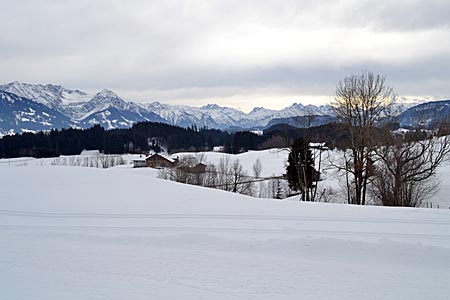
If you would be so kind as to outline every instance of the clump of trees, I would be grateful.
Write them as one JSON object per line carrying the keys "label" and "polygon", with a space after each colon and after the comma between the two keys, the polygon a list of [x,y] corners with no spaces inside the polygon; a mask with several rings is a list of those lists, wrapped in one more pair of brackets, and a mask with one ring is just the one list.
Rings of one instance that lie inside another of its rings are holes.
{"label": "clump of trees", "polygon": [[[281,199],[292,193],[285,179],[274,175],[270,177],[261,177],[263,166],[259,158],[256,160],[252,167],[253,171],[253,176],[246,171],[238,159],[231,159],[230,156],[224,156],[219,160],[218,164],[214,164],[206,162],[204,153],[198,153],[194,155],[185,155],[179,158],[179,162],[176,167],[160,169],[158,177],[164,179],[189,184],[212,188],[220,189],[225,191],[263,198],[272,198]],[[194,167],[200,163],[204,164],[204,168],[199,173]]]}
{"label": "clump of trees", "polygon": [[[176,167],[160,169],[159,178],[195,185],[220,189],[227,191],[248,195],[254,195],[254,182],[244,169],[242,165],[238,159],[232,160],[227,156],[221,158],[218,165],[205,162],[205,155],[202,153],[195,155],[186,155],[181,157]],[[203,164],[205,168],[199,169],[194,169],[199,164]]]}
{"label": "clump of trees", "polygon": [[415,135],[397,136],[392,134],[388,125],[385,121],[389,119],[390,106],[395,102],[396,96],[392,87],[387,84],[385,76],[376,75],[371,72],[365,71],[360,74],[347,77],[337,85],[333,107],[336,115],[348,133],[350,142],[347,151],[343,151],[342,164],[334,164],[337,168],[345,173],[345,189],[348,203],[362,205],[368,204],[368,197],[372,197],[373,203],[391,206],[420,206],[426,196],[431,195],[437,188],[435,177],[437,167],[445,160],[450,151],[450,141],[448,137],[439,137],[435,134],[428,134],[424,132]]}
{"label": "clump of trees", "polygon": [[375,168],[375,178],[372,184],[372,193],[377,203],[387,206],[401,206],[416,207],[421,206],[426,197],[430,197],[437,191],[438,183],[435,176],[437,168],[448,155],[450,151],[450,143],[449,136],[439,137],[433,134],[422,140],[414,141],[405,141],[401,138],[397,137],[392,137],[388,143],[376,149],[375,153],[378,163]]}
{"label": "clump of trees", "polygon": [[125,161],[122,156],[118,155],[109,155],[98,153],[100,154],[89,156],[63,156],[53,159],[50,165],[65,166],[76,166],[83,167],[104,168],[108,168],[125,164]]}

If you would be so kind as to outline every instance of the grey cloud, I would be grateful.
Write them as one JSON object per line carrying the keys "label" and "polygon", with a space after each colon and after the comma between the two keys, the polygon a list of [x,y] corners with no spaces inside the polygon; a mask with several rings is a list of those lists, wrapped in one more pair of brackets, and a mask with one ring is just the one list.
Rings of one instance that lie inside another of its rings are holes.
{"label": "grey cloud", "polygon": [[450,9],[450,2],[446,0],[414,1],[408,0],[386,1],[358,0],[349,0],[347,1],[317,1],[307,6],[307,11],[317,17],[323,19],[322,24],[332,26],[361,26],[383,31],[386,30],[424,30],[443,27],[449,29],[450,23],[449,13]]}
{"label": "grey cloud", "polygon": [[[233,89],[239,92],[275,87],[305,93],[329,95],[333,91],[335,83],[346,75],[369,69],[387,75],[402,93],[450,95],[449,85],[450,55],[449,43],[441,45],[446,36],[450,39],[448,13],[450,6],[449,1],[274,1],[197,1],[102,1],[79,0],[75,1],[27,0],[21,1],[2,1],[0,13],[0,82],[7,82],[15,80],[42,83],[56,83],[79,89],[97,90],[104,87],[124,91],[153,90],[168,91],[196,90],[199,97],[202,90],[217,91],[217,98],[229,95],[223,91]],[[383,36],[384,32],[400,32],[398,37],[412,32],[440,30],[440,34],[426,40],[429,45],[423,45],[431,54],[424,55],[420,46],[403,49],[412,57],[407,63],[398,61],[374,49],[365,53],[356,45],[345,52],[345,61],[334,42],[340,38],[345,45],[347,36],[337,37],[331,35],[344,34],[359,28],[367,29],[368,33],[374,31]],[[261,48],[274,44],[278,33],[291,34],[270,52],[256,48],[245,55],[238,54],[250,51],[240,44],[229,45],[237,41],[246,42],[246,37],[260,36]],[[302,29],[311,32],[330,31],[330,36],[322,35],[325,41],[301,40]],[[302,60],[302,49],[317,43],[321,47]],[[299,56],[287,57],[284,48],[299,49]],[[431,51],[434,43],[443,49],[435,53]],[[212,48],[217,50],[216,56],[208,57]]]}

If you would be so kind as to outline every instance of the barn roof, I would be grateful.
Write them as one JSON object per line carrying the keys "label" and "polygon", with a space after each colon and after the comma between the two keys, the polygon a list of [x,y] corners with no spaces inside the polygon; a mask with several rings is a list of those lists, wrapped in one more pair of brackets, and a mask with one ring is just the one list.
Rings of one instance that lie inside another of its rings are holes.
{"label": "barn roof", "polygon": [[146,160],[152,157],[157,156],[162,158],[172,163],[175,163],[176,161],[177,160],[171,157],[166,156],[158,153],[154,153],[149,155],[145,158]]}

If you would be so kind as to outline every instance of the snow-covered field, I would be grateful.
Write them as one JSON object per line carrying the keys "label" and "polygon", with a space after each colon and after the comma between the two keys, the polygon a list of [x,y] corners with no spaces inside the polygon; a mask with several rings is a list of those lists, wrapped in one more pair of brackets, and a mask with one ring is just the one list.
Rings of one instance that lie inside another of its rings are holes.
{"label": "snow-covered field", "polygon": [[[336,204],[302,203],[292,199],[279,200],[255,198],[157,179],[155,171],[146,168],[133,169],[129,164],[108,169],[56,166],[51,165],[52,159],[37,159],[0,160],[0,299],[383,299],[450,299],[450,209],[364,207]],[[247,153],[237,156],[249,172],[257,156],[263,163],[263,175],[279,174],[287,154],[267,151]],[[450,168],[444,165],[441,170],[441,195],[450,193],[450,186],[445,180]],[[210,154],[208,160],[219,160],[222,154]]]}

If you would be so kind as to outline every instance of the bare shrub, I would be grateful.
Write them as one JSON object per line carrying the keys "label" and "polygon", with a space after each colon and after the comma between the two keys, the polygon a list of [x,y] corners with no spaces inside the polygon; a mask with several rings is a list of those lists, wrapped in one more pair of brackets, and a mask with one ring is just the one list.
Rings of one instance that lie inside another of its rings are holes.
{"label": "bare shrub", "polygon": [[376,151],[379,162],[376,166],[375,171],[377,176],[372,185],[372,192],[376,200],[381,204],[387,206],[401,206],[414,207],[421,206],[425,198],[431,196],[437,191],[438,183],[435,176],[437,168],[448,155],[450,152],[450,140],[449,136],[439,138],[432,136],[424,141],[414,141],[404,142],[397,140],[392,143],[385,146],[381,147]]}

